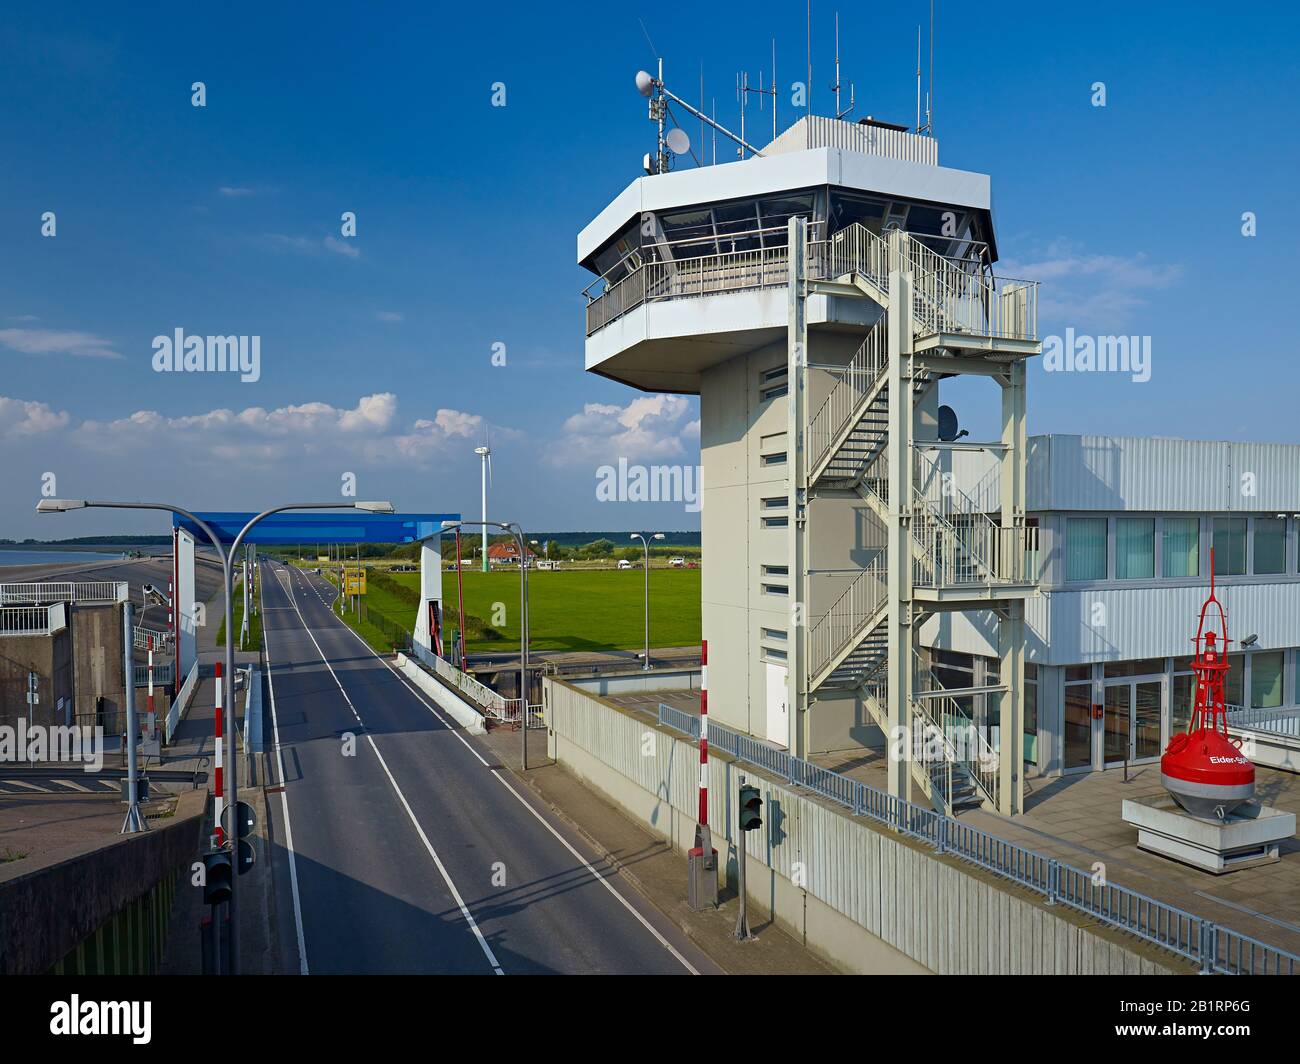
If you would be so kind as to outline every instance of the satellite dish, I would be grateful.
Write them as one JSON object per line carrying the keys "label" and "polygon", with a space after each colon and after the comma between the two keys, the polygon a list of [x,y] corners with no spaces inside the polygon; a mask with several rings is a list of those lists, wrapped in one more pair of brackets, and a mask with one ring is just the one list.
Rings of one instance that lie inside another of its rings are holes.
{"label": "satellite dish", "polygon": [[645,97],[650,97],[653,87],[654,79],[648,72],[641,70],[636,75],[636,85],[640,94]]}
{"label": "satellite dish", "polygon": [[690,139],[687,133],[679,128],[672,128],[666,135],[666,145],[676,155],[685,155],[690,149]]}
{"label": "satellite dish", "polygon": [[955,412],[950,406],[941,405],[938,410],[938,437],[941,442],[953,442],[969,434],[967,430],[959,430],[958,418]]}

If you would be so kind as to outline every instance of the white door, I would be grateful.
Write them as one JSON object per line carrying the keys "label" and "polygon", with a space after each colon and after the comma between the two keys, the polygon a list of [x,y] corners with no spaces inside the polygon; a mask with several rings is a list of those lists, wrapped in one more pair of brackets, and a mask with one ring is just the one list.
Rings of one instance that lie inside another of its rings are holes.
{"label": "white door", "polygon": [[766,739],[786,748],[789,740],[788,725],[788,705],[787,668],[772,662],[766,662],[767,712]]}

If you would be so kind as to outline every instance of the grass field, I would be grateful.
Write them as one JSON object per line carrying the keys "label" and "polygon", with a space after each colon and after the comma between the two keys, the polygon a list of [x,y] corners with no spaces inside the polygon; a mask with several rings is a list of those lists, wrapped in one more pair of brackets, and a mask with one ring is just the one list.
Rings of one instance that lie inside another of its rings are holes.
{"label": "grass field", "polygon": [[[530,620],[530,648],[538,650],[573,651],[639,648],[644,645],[643,572],[634,570],[532,572],[529,578]],[[476,571],[463,573],[470,652],[513,649],[519,641],[519,572],[494,571],[486,574]],[[650,642],[653,647],[693,645],[700,641],[700,570],[654,569],[650,571]],[[346,613],[343,618],[378,652],[392,650],[394,630],[413,628],[416,608],[405,595],[399,596],[369,580],[363,620]],[[458,626],[459,606],[456,573],[444,572],[445,624],[449,632]],[[418,593],[419,573],[401,573],[390,576],[412,597]]]}
{"label": "grass field", "polygon": [[[530,647],[534,649],[567,651],[633,649],[644,645],[644,572],[635,570],[562,570],[557,572],[529,571]],[[701,637],[700,600],[700,569],[651,569],[649,574],[650,596],[650,642],[653,647],[697,645]],[[471,636],[466,646],[470,653],[509,648],[519,640],[519,572],[464,572],[465,613],[479,618],[502,636],[495,640],[474,639],[475,626],[466,621]],[[443,594],[448,628],[457,626],[459,605],[456,572],[444,572]],[[418,589],[418,574],[395,574],[394,578]]]}

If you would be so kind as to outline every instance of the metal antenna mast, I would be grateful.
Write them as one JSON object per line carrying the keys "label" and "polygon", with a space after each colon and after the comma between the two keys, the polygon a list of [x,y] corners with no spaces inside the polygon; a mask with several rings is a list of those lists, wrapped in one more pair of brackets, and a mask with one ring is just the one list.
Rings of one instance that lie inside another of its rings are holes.
{"label": "metal antenna mast", "polygon": [[744,121],[744,107],[743,96],[749,93],[757,93],[760,97],[760,111],[764,106],[762,97],[769,95],[773,96],[772,129],[772,139],[776,139],[778,131],[777,116],[777,104],[778,94],[775,67],[775,40],[773,37],[772,46],[773,74],[770,88],[763,88],[763,74],[760,70],[760,84],[757,89],[750,87],[747,81],[747,72],[743,76],[743,81],[738,77],[738,91],[742,97],[742,112],[741,135],[743,139],[745,130]]}
{"label": "metal antenna mast", "polygon": [[840,75],[840,62],[838,12],[836,12],[835,19],[835,82],[830,87],[835,94],[836,103],[835,110],[835,118],[841,119],[855,108],[855,100],[854,85],[850,83],[850,106],[846,109],[841,109],[841,103],[842,83]]}

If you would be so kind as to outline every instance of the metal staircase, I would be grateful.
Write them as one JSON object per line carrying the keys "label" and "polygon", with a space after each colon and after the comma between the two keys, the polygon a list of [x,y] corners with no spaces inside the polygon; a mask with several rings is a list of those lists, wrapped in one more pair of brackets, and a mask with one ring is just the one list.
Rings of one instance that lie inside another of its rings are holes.
{"label": "metal staircase", "polygon": [[[911,275],[910,323],[916,348],[940,346],[950,353],[972,348],[995,357],[1002,345],[1012,357],[1022,357],[1024,344],[1035,344],[1036,285],[999,281],[973,262],[955,263],[940,257],[907,233],[895,233],[883,238],[856,224],[808,248],[812,272],[839,285],[849,284],[885,308],[846,366],[815,368],[835,372],[835,382],[807,424],[808,488],[858,493],[884,523],[891,520],[887,461],[890,405],[888,314],[901,312],[890,295],[891,268]],[[913,448],[912,497],[904,506],[911,546],[912,584],[919,598],[994,601],[1025,581],[1029,529],[1003,526],[955,484],[923,450]],[[876,724],[888,734],[888,572],[882,556],[856,576],[808,633],[808,689],[857,690]],[[943,693],[931,674],[927,688],[909,702],[916,748],[908,759],[914,780],[933,804],[945,813],[998,800],[999,758],[957,699]],[[914,395],[921,398],[944,375],[922,368],[913,375]]]}

